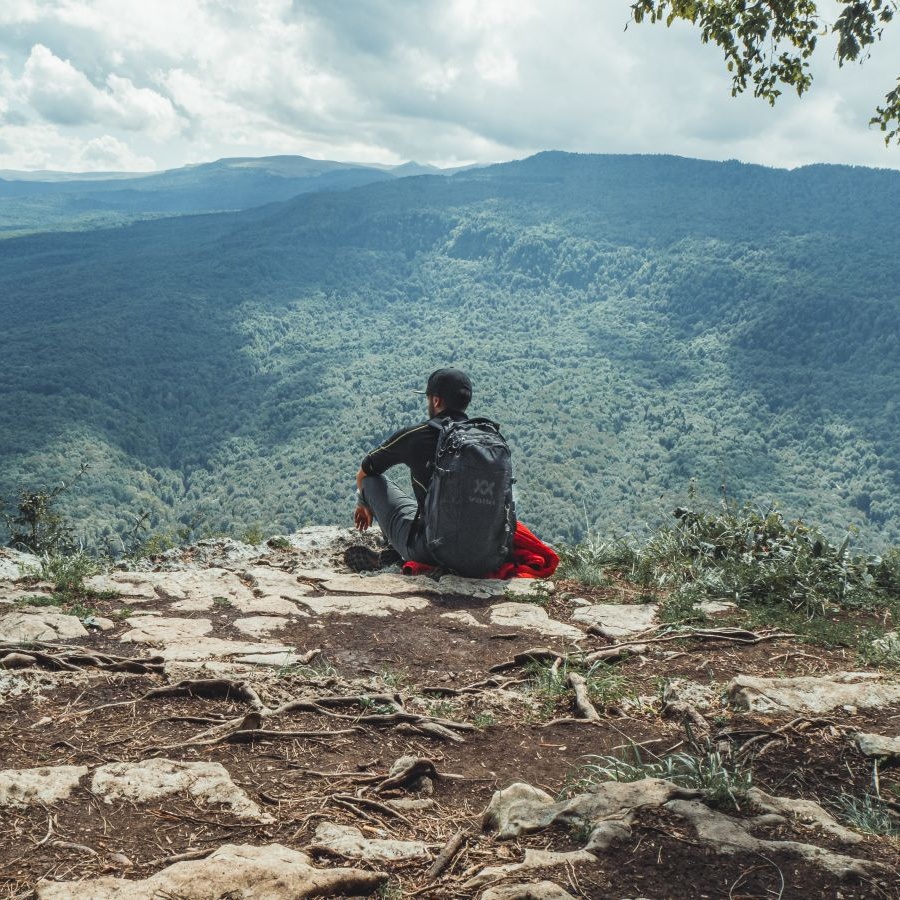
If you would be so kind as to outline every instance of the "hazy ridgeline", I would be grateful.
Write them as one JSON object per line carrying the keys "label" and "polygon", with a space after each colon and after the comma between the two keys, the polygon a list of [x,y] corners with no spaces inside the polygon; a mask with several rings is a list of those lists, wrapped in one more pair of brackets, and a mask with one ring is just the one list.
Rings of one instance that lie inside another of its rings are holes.
{"label": "hazy ridgeline", "polygon": [[[471,371],[476,389],[473,411],[499,419],[514,449],[520,516],[549,539],[578,539],[588,526],[607,534],[637,529],[685,492],[693,476],[702,495],[767,501],[838,533],[853,523],[871,548],[900,542],[898,395],[900,391],[900,173],[830,165],[787,171],[662,157],[585,156],[545,153],[524,161],[440,176],[393,179],[338,191],[322,190],[273,204],[271,193],[236,190],[233,207],[268,202],[241,212],[194,215],[167,181],[165,198],[118,210],[120,228],[91,229],[56,196],[44,221],[38,200],[21,200],[32,230],[79,227],[0,240],[0,496],[67,478],[86,460],[93,467],[64,503],[88,539],[123,531],[138,511],[151,510],[153,528],[165,531],[201,519],[206,530],[284,532],[304,524],[350,522],[354,475],[361,455],[392,430],[424,413],[422,398],[410,393],[437,366],[452,362]],[[167,216],[122,226],[126,214]]]}

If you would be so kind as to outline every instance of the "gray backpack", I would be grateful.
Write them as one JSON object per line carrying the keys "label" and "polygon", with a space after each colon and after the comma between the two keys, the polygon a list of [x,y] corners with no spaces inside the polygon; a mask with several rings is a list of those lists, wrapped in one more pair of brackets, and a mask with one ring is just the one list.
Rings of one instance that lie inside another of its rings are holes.
{"label": "gray backpack", "polygon": [[486,418],[475,418],[462,421],[436,417],[428,423],[440,431],[434,463],[433,476],[424,503],[425,536],[429,550],[440,566],[468,577],[483,577],[511,559],[516,520],[512,491],[513,482],[510,450],[496,423]]}

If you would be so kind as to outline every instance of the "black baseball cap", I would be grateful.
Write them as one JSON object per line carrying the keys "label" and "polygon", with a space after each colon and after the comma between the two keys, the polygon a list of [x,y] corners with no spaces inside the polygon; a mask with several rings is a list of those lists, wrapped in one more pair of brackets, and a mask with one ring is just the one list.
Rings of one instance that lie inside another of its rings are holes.
{"label": "black baseball cap", "polygon": [[440,397],[448,408],[463,410],[467,407],[472,397],[472,384],[470,378],[461,370],[454,368],[441,368],[430,374],[425,391],[414,391],[418,393],[424,393],[430,396]]}

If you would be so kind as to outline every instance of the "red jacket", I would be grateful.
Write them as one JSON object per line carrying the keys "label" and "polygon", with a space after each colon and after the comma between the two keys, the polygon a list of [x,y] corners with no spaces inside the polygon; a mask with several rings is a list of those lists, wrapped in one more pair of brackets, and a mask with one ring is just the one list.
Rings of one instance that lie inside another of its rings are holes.
{"label": "red jacket", "polygon": [[[554,573],[559,563],[559,558],[555,551],[539,539],[521,522],[517,522],[514,538],[512,561],[505,563],[497,570],[483,577],[496,579],[523,578],[546,578]],[[434,567],[423,563],[413,562],[405,562],[402,566],[402,573],[409,575],[420,575],[431,571]]]}

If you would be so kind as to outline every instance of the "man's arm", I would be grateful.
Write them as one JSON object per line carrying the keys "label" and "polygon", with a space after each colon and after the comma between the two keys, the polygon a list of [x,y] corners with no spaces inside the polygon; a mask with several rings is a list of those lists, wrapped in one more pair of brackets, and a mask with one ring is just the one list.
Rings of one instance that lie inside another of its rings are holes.
{"label": "man's arm", "polygon": [[[355,527],[361,532],[366,530],[371,526],[373,519],[373,514],[371,509],[367,507],[358,499],[357,505],[354,514],[354,519]],[[358,498],[361,491],[362,481],[366,476],[366,473],[361,467],[357,473],[356,480]]]}
{"label": "man's arm", "polygon": [[[362,480],[369,475],[378,475],[398,464],[409,464],[409,455],[411,451],[411,436],[430,426],[426,423],[399,430],[364,458],[356,477],[357,491],[362,491]],[[358,502],[354,515],[355,526],[359,531],[363,531],[372,525],[373,517],[371,509]]]}

